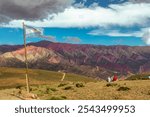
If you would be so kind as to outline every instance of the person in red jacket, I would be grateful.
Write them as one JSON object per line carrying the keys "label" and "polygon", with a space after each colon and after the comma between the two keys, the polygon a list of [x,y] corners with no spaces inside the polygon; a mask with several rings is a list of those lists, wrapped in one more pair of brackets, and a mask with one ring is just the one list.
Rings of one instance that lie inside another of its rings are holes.
{"label": "person in red jacket", "polygon": [[115,74],[113,78],[113,81],[117,81],[118,80],[118,76]]}

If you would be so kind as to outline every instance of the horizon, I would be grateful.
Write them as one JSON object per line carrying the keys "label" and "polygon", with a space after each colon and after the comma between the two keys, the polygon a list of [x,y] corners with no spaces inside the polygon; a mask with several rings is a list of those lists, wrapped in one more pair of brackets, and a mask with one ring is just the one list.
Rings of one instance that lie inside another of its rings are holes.
{"label": "horizon", "polygon": [[[48,42],[56,44],[63,44],[76,45],[82,45],[80,46],[85,45],[98,46],[112,47],[117,47],[115,46],[119,47],[117,46],[124,47],[150,47],[148,45],[142,46],[138,46],[124,45],[107,45],[93,44],[77,44],[71,43],[67,43],[63,42],[65,43],[61,42],[54,42],[47,40],[39,40],[41,41],[33,42],[28,42],[27,45],[27,47],[30,43],[31,45],[34,44],[42,42]],[[24,44],[0,44],[0,46],[24,46]]]}

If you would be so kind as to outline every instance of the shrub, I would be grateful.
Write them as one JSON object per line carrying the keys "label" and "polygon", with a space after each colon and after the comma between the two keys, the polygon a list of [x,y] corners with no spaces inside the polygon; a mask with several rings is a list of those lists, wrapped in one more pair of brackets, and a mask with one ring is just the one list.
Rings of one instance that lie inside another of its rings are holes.
{"label": "shrub", "polygon": [[67,97],[65,96],[60,96],[62,97],[60,98],[67,99]]}
{"label": "shrub", "polygon": [[50,93],[50,88],[47,87],[45,93],[48,94]]}
{"label": "shrub", "polygon": [[110,83],[105,85],[108,87],[114,87],[118,85],[115,83]]}
{"label": "shrub", "polygon": [[17,89],[21,89],[22,86],[21,85],[17,85],[16,88]]}
{"label": "shrub", "polygon": [[120,91],[127,91],[131,89],[127,87],[126,87],[121,87],[117,90]]}
{"label": "shrub", "polygon": [[50,90],[54,92],[58,91],[58,90],[54,88],[50,88]]}
{"label": "shrub", "polygon": [[72,86],[68,86],[63,89],[65,90],[72,90],[73,89]]}
{"label": "shrub", "polygon": [[58,85],[58,87],[62,87],[67,85],[67,83],[62,83]]}
{"label": "shrub", "polygon": [[77,88],[84,87],[84,84],[82,83],[76,83],[76,86]]}

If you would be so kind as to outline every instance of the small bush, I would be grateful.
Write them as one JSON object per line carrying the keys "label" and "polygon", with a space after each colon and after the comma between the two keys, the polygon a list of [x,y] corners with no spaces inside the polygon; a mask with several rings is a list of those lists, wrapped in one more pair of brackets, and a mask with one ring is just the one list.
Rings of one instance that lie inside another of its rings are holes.
{"label": "small bush", "polygon": [[50,88],[47,87],[45,93],[48,94],[51,92]]}
{"label": "small bush", "polygon": [[84,84],[82,83],[76,83],[76,86],[77,88],[84,87]]}
{"label": "small bush", "polygon": [[17,85],[16,88],[17,89],[21,89],[22,86],[21,85]]}
{"label": "small bush", "polygon": [[58,85],[58,87],[62,87],[67,85],[67,83],[62,83]]}
{"label": "small bush", "polygon": [[131,89],[127,87],[126,87],[121,87],[117,90],[120,91],[127,91]]}
{"label": "small bush", "polygon": [[63,89],[65,90],[72,90],[73,89],[72,86],[68,86]]}
{"label": "small bush", "polygon": [[50,90],[54,92],[58,91],[58,90],[54,88],[50,88]]}
{"label": "small bush", "polygon": [[110,83],[105,85],[108,87],[114,87],[118,85],[115,83]]}
{"label": "small bush", "polygon": [[67,97],[65,96],[60,96],[62,97],[60,98],[67,99]]}

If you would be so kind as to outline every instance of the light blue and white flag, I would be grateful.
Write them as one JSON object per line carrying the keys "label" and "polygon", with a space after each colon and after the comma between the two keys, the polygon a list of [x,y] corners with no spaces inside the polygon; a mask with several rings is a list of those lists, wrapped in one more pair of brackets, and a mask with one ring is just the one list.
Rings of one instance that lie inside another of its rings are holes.
{"label": "light blue and white flag", "polygon": [[46,40],[48,40],[52,42],[57,42],[56,39],[56,37],[52,36],[45,36],[44,33],[44,29],[43,28],[39,28],[26,25],[24,25],[24,27],[25,33],[27,38],[40,38]]}
{"label": "light blue and white flag", "polygon": [[44,33],[44,29],[40,28],[37,28],[25,25],[24,29],[25,27],[25,33],[27,37],[33,37],[31,38],[38,37],[42,37]]}

